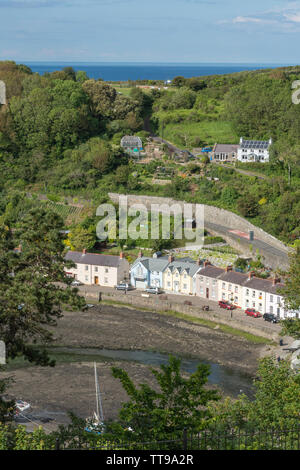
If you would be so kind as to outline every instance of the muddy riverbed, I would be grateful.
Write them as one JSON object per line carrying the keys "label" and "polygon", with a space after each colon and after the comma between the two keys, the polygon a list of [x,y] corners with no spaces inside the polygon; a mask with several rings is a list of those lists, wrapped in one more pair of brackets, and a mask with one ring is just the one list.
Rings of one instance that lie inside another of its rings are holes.
{"label": "muddy riverbed", "polygon": [[[263,354],[266,346],[251,343],[243,338],[229,335],[217,329],[212,329],[167,316],[120,307],[102,305],[90,309],[86,312],[78,312],[66,313],[53,331],[55,336],[54,351],[58,359],[56,368],[24,367],[4,373],[14,377],[15,381],[9,390],[12,395],[30,402],[33,407],[27,417],[37,423],[43,423],[48,430],[54,429],[57,425],[68,421],[66,411],[72,411],[82,417],[88,417],[94,411],[95,392],[93,370],[93,361],[98,362],[99,380],[102,394],[105,419],[116,419],[121,405],[127,398],[118,380],[112,378],[111,367],[115,364],[125,369],[136,384],[148,381],[152,386],[155,382],[149,370],[149,365],[129,361],[128,353],[124,356],[125,360],[120,361],[120,351],[155,351],[160,353],[175,354],[187,358],[204,360],[213,364],[216,369],[222,364],[228,372],[228,382],[235,381],[238,388],[239,373],[242,381],[247,373],[246,382],[250,383],[249,376],[255,376],[259,357]],[[96,352],[103,349],[119,351],[114,359],[102,357]],[[24,418],[24,422],[31,422]]]}

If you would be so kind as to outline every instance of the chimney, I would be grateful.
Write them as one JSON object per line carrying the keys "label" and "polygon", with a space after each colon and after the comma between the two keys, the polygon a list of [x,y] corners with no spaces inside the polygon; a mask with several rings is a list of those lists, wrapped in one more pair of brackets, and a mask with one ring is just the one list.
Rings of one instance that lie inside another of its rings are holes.
{"label": "chimney", "polygon": [[204,263],[204,267],[210,266],[211,264],[207,259]]}
{"label": "chimney", "polygon": [[230,264],[230,266],[227,266],[226,269],[226,273],[230,272],[234,269],[233,268]]}
{"label": "chimney", "polygon": [[169,264],[170,263],[174,262],[174,258],[171,254],[168,259]]}
{"label": "chimney", "polygon": [[279,278],[274,277],[272,281],[273,286],[274,286],[282,280]]}
{"label": "chimney", "polygon": [[83,249],[82,254],[85,255],[86,255],[87,251],[86,249]]}
{"label": "chimney", "polygon": [[138,258],[142,258],[143,257],[143,253],[141,250],[138,255]]}
{"label": "chimney", "polygon": [[124,252],[120,252],[120,259],[125,259],[125,255]]}
{"label": "chimney", "polygon": [[201,266],[202,264],[202,262],[200,258],[197,260],[197,266]]}
{"label": "chimney", "polygon": [[252,271],[248,273],[248,279],[251,280],[253,278],[254,274]]}

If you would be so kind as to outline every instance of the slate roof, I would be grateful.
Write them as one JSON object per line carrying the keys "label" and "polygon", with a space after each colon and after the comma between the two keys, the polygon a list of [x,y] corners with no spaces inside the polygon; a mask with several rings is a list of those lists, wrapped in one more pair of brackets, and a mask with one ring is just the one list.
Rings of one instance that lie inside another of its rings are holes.
{"label": "slate roof", "polygon": [[186,259],[179,260],[175,260],[166,267],[166,268],[170,269],[172,273],[176,270],[180,273],[184,271],[186,271],[189,276],[193,277],[201,267],[194,261],[190,259]]}
{"label": "slate roof", "polygon": [[133,263],[132,268],[136,266],[139,262],[149,271],[155,271],[160,272],[164,270],[169,263],[168,257],[150,258],[152,257],[141,257],[143,258],[139,258]]}
{"label": "slate roof", "polygon": [[117,267],[119,266],[121,261],[120,257],[111,255],[105,255],[89,253],[83,254],[83,252],[69,251],[65,257],[66,260],[70,260],[77,264],[94,265],[98,266]]}
{"label": "slate roof", "polygon": [[220,276],[219,277],[220,280],[234,284],[242,286],[247,282],[248,278],[249,277],[245,274],[233,271],[228,271],[230,272],[225,272]]}
{"label": "slate roof", "polygon": [[239,146],[239,145],[222,144],[218,144],[215,146],[214,153],[230,153],[234,152],[237,153]]}
{"label": "slate roof", "polygon": [[198,272],[198,275],[213,278],[219,278],[225,272],[224,269],[216,267],[217,266],[215,266],[210,265],[205,267]]}

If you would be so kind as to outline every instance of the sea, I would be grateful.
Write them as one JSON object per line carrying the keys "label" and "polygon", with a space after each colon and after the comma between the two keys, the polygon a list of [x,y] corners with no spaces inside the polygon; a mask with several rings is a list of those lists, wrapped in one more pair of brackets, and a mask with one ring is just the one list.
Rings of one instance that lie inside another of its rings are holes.
{"label": "sea", "polygon": [[254,64],[206,63],[197,64],[179,63],[101,63],[83,62],[79,63],[61,62],[25,62],[25,64],[31,68],[33,72],[37,72],[41,75],[54,71],[61,70],[65,67],[72,66],[75,71],[84,70],[90,79],[97,79],[101,78],[105,81],[152,80],[171,80],[177,76],[182,76],[186,78],[215,75],[220,75],[233,73],[237,72],[279,67],[284,64]]}

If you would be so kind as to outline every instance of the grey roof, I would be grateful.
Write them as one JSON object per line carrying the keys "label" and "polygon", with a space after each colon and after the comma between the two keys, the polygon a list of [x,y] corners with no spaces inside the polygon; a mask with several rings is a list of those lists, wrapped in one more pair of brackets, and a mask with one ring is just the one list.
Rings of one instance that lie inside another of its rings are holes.
{"label": "grey roof", "polygon": [[213,278],[219,278],[223,273],[224,275],[224,269],[216,267],[217,266],[215,266],[210,265],[205,267],[199,271],[198,275]]}
{"label": "grey roof", "polygon": [[242,286],[247,282],[248,278],[249,277],[245,274],[233,271],[229,271],[227,272],[223,272],[225,273],[220,276],[219,275],[219,279],[223,281]]}
{"label": "grey roof", "polygon": [[142,141],[140,137],[136,136],[124,136],[121,140],[121,146],[124,147],[131,147],[142,148]]}
{"label": "grey roof", "polygon": [[161,257],[157,258],[149,257],[141,257],[143,258],[139,258],[133,263],[132,267],[133,267],[140,262],[147,270],[152,271],[156,271],[160,272],[164,270],[165,268],[169,263],[168,257]]}
{"label": "grey roof", "polygon": [[221,144],[217,144],[215,147],[214,152],[217,153],[221,152],[222,153],[230,153],[234,152],[237,153],[239,146],[239,145]]}
{"label": "grey roof", "polygon": [[194,261],[190,259],[186,258],[185,258],[181,260],[175,260],[166,267],[167,268],[171,270],[173,273],[176,269],[180,273],[184,271],[185,271],[192,277],[194,276],[201,267]]}
{"label": "grey roof", "polygon": [[243,285],[247,288],[251,288],[257,290],[263,291],[268,293],[281,295],[278,293],[278,289],[283,287],[285,286],[281,283],[273,284],[273,280],[263,279],[255,277],[252,278],[247,280],[247,282]]}
{"label": "grey roof", "polygon": [[83,252],[69,251],[65,257],[66,260],[70,260],[77,264],[94,265],[98,266],[117,267],[119,266],[121,261],[120,257],[111,255],[104,255],[89,253],[83,254]]}

